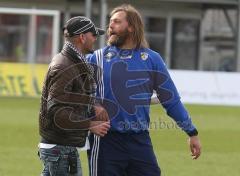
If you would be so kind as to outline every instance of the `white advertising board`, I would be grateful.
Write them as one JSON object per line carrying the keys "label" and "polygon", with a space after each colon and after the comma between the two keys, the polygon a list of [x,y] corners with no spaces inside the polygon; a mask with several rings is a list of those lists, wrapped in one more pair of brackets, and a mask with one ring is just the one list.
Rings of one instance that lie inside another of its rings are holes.
{"label": "white advertising board", "polygon": [[182,102],[186,103],[195,104],[203,104],[226,105],[240,105],[240,73],[216,72],[191,71],[169,70],[170,74],[178,90],[182,100]]}

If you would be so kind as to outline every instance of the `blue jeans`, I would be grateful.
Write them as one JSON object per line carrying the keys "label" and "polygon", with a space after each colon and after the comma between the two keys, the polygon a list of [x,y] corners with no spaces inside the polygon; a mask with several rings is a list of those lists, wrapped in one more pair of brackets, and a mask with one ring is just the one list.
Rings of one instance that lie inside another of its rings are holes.
{"label": "blue jeans", "polygon": [[77,147],[64,146],[58,145],[54,147],[49,149],[41,148],[39,150],[39,156],[42,161],[44,165],[44,168],[42,172],[42,176],[82,176],[82,170],[81,166],[78,152],[76,148]]}

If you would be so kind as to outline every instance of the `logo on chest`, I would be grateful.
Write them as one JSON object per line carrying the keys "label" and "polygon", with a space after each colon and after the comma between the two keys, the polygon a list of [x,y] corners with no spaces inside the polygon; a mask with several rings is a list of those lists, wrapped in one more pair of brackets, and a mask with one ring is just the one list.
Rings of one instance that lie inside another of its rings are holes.
{"label": "logo on chest", "polygon": [[107,62],[110,62],[113,58],[117,56],[118,57],[121,59],[125,60],[126,59],[131,59],[133,56],[133,50],[122,50],[118,53],[115,51],[110,51],[112,50],[108,51],[104,54],[104,58],[105,58]]}
{"label": "logo on chest", "polygon": [[131,59],[133,56],[133,50],[124,50],[120,51],[119,55],[120,57],[120,59]]}
{"label": "logo on chest", "polygon": [[109,62],[116,56],[116,52],[112,51],[107,51],[109,52],[105,53],[104,58],[106,58],[106,61]]}
{"label": "logo on chest", "polygon": [[144,61],[148,59],[148,53],[144,52],[141,52],[141,59]]}

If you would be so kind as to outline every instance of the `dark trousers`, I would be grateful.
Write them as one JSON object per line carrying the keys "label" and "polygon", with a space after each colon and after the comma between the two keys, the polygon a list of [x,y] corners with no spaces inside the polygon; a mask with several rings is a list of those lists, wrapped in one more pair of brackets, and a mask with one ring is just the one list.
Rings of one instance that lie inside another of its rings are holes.
{"label": "dark trousers", "polygon": [[90,166],[89,170],[90,176],[160,176],[161,172],[156,159],[153,149],[150,137],[148,132],[134,133],[129,133],[109,132],[105,137],[101,138],[94,135],[90,135],[89,139],[91,148],[88,152],[89,166]]}

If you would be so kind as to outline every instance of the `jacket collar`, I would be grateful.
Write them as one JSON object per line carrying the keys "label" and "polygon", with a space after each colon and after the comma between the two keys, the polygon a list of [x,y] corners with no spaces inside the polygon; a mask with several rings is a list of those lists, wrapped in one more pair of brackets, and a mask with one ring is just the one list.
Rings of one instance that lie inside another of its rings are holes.
{"label": "jacket collar", "polygon": [[[71,60],[75,63],[83,63],[83,64],[88,71],[89,72],[93,75],[94,74],[94,70],[92,66],[89,64],[88,63],[84,55],[79,52],[78,51],[72,44],[70,45],[66,43],[68,42],[66,42],[63,47],[62,51],[60,52],[64,55],[67,55],[71,57],[66,57]],[[73,47],[70,46],[72,45]]]}
{"label": "jacket collar", "polygon": [[65,42],[65,43],[61,52],[65,55],[67,54],[71,56],[70,59],[71,59],[75,62],[80,62],[78,61],[85,62],[86,64],[85,56],[77,50],[77,49],[74,45],[69,42]]}

